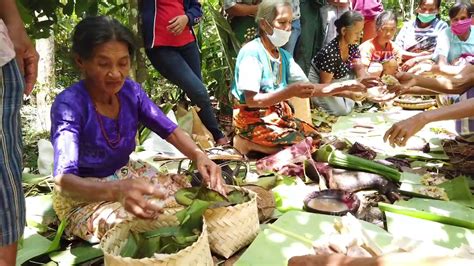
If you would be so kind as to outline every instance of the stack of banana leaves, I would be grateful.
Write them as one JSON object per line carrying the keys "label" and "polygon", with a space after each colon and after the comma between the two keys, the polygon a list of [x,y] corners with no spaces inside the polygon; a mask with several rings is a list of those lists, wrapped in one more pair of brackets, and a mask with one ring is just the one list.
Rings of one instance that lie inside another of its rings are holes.
{"label": "stack of banana leaves", "polygon": [[205,187],[193,187],[179,190],[175,195],[177,202],[188,207],[176,213],[179,224],[175,226],[163,227],[151,231],[143,232],[132,231],[129,235],[126,243],[120,253],[121,257],[129,257],[138,259],[152,257],[155,253],[168,254],[173,254],[191,245],[197,240],[201,233],[203,224],[203,214],[209,208],[213,208],[233,205],[242,203],[250,200],[249,196],[243,192],[236,190],[229,192],[227,197]]}

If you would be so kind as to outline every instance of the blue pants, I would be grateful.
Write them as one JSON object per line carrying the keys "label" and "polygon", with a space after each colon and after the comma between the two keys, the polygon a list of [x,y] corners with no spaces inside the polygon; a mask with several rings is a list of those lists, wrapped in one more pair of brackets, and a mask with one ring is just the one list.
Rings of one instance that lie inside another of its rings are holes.
{"label": "blue pants", "polygon": [[0,68],[0,155],[0,246],[6,246],[18,241],[23,233],[25,224],[25,201],[22,186],[22,140],[20,114],[20,110],[22,103],[24,88],[24,82],[17,65],[15,59]]}
{"label": "blue pants", "polygon": [[301,33],[301,28],[300,19],[297,19],[292,21],[292,31],[288,43],[283,46],[283,48],[289,52],[293,57],[294,55],[294,51],[298,40]]}
{"label": "blue pants", "polygon": [[224,136],[220,129],[215,115],[212,108],[208,92],[202,81],[200,61],[198,48],[195,41],[191,43],[180,47],[161,46],[146,50],[147,55],[155,69],[164,77],[182,89],[190,99],[193,105],[197,105],[200,109],[198,114],[202,122],[213,136],[214,140],[218,140]]}

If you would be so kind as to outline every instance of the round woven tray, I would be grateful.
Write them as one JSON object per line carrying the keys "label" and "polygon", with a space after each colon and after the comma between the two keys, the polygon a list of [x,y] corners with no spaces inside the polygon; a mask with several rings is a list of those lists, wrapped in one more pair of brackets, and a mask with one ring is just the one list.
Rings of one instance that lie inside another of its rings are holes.
{"label": "round woven tray", "polygon": [[156,220],[134,220],[126,221],[117,225],[106,233],[101,241],[100,246],[104,253],[104,264],[107,265],[190,265],[213,265],[213,262],[209,247],[207,225],[205,221],[204,222],[201,234],[196,242],[174,254],[160,254],[160,258],[146,258],[140,259],[124,258],[119,255],[128,238],[130,231],[142,232],[156,229],[161,227],[174,226],[178,224],[176,216],[163,214]]}
{"label": "round woven tray", "polygon": [[226,258],[228,258],[239,250],[252,242],[258,234],[259,228],[259,221],[257,203],[257,197],[256,193],[247,189],[240,187],[232,187],[235,189],[243,191],[249,194],[250,201],[233,206],[210,209],[207,210],[204,215],[206,221],[209,234],[209,241],[211,250],[216,253]]}
{"label": "round woven tray", "polygon": [[424,110],[432,107],[437,105],[435,104],[437,104],[435,99],[423,100],[419,100],[415,101],[413,100],[395,99],[394,101],[394,105],[400,106],[404,109],[415,110]]}

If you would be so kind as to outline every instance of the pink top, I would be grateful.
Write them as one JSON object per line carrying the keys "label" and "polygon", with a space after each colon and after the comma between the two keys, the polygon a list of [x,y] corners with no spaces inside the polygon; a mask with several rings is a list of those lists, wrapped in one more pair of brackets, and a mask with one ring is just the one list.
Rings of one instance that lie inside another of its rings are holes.
{"label": "pink top", "polygon": [[167,26],[169,25],[169,21],[176,17],[176,16],[185,15],[183,0],[156,0],[155,26],[155,35],[154,46],[171,46],[176,47],[183,46],[192,42],[195,40],[190,28],[187,24],[184,29],[180,34],[176,36],[167,30]]}
{"label": "pink top", "polygon": [[364,17],[366,19],[373,19],[379,14],[384,11],[383,10],[382,0],[351,0],[353,10],[360,12]]}

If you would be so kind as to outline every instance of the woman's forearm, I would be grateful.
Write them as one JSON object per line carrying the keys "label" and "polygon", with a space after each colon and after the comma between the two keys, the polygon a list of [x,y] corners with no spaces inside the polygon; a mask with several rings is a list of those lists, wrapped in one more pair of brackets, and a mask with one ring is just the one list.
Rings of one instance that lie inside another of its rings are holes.
{"label": "woman's forearm", "polygon": [[463,70],[464,66],[455,66],[447,64],[441,64],[437,65],[434,65],[432,68],[432,72],[437,73],[449,75],[455,75],[459,74]]}
{"label": "woman's forearm", "polygon": [[428,111],[418,114],[423,120],[425,124],[438,121],[451,120],[456,119],[460,119],[470,117],[474,117],[474,98],[447,106],[433,110]]}
{"label": "woman's forearm", "polygon": [[453,94],[459,94],[463,93],[466,89],[470,87],[469,85],[474,85],[474,84],[468,84],[471,83],[469,78],[465,77],[446,77],[428,78],[420,76],[415,76],[417,86],[429,89],[429,90],[440,93]]}
{"label": "woman's forearm", "polygon": [[24,31],[24,26],[16,6],[15,0],[4,0],[0,1],[0,19],[2,19],[5,23],[10,31],[16,30],[20,30]]}
{"label": "woman's forearm", "polygon": [[173,145],[179,150],[187,157],[194,161],[200,156],[205,155],[205,154],[194,142],[182,129],[178,128],[177,128],[166,138],[166,142],[167,141]]}
{"label": "woman's forearm", "polygon": [[415,86],[408,89],[408,90],[404,92],[404,94],[421,95],[435,95],[440,94],[437,92],[423,87]]}
{"label": "woman's forearm", "polygon": [[76,200],[84,201],[88,202],[107,201],[115,202],[119,197],[120,191],[120,181],[109,181],[101,182],[96,179],[88,178],[84,178],[71,174],[63,174],[55,177],[55,188],[62,194]]}
{"label": "woman's forearm", "polygon": [[[289,91],[288,86],[286,89],[275,92],[264,93],[260,93],[246,92],[245,96],[246,100],[246,104],[250,107],[266,107],[274,105],[286,100],[294,96]],[[293,85],[288,85],[291,86]]]}

